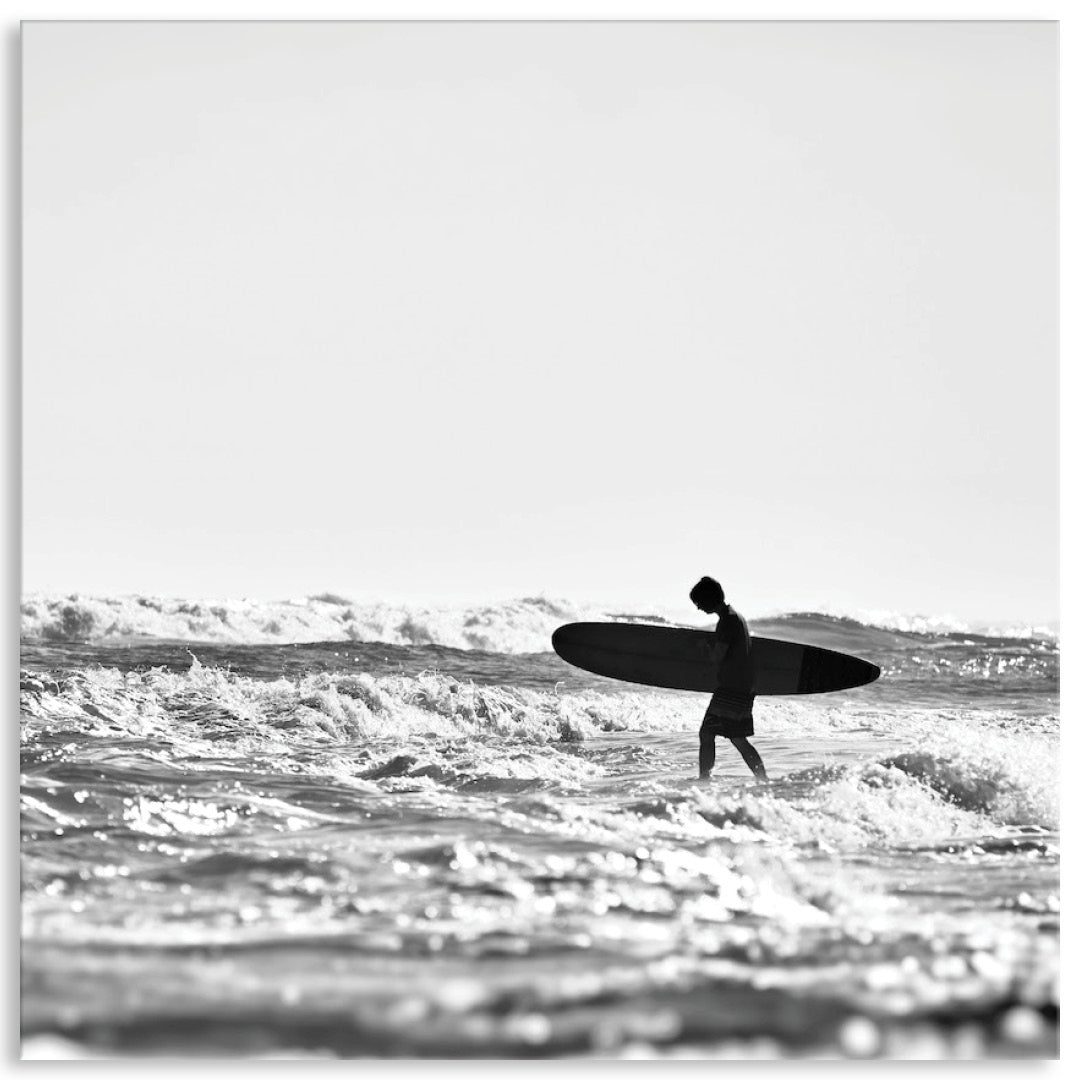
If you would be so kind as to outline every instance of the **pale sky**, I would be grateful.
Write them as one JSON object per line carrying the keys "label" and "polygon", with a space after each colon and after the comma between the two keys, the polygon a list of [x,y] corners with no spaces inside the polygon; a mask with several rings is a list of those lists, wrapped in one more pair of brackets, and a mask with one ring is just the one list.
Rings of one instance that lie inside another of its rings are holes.
{"label": "pale sky", "polygon": [[1057,28],[1053,23],[31,23],[23,29],[23,590],[282,599],[320,592],[430,604],[545,594],[589,601],[676,607],[701,573],[714,574],[745,611],[883,609],[975,619],[1047,621],[1058,617]]}

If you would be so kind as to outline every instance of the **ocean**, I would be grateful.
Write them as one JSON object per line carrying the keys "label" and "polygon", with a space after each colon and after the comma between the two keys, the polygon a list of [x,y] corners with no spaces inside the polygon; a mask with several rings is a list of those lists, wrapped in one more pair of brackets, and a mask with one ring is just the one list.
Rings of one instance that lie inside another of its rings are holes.
{"label": "ocean", "polygon": [[[749,617],[751,632],[849,651],[881,666],[879,681],[846,693],[757,699],[755,741],[771,777],[759,782],[721,739],[712,779],[697,781],[697,733],[707,696],[622,684],[569,667],[550,650],[551,631],[578,618],[671,622],[672,615],[589,607],[539,596],[501,604],[425,610],[325,595],[288,603],[40,596],[23,598],[21,654],[21,1016],[24,1057],[910,1059],[1053,1058],[1059,1054],[1059,639],[1050,627],[966,626],[946,617],[808,612]],[[709,626],[687,603],[685,626]]]}

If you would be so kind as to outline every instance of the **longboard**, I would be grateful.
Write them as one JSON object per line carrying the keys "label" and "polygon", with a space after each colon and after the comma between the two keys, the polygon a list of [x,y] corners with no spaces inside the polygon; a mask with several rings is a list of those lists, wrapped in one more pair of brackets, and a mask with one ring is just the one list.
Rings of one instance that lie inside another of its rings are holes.
{"label": "longboard", "polygon": [[[617,622],[602,623],[582,622],[563,625],[552,634],[553,649],[565,661],[595,674],[656,687],[714,692],[717,686],[717,668],[709,650],[715,638],[711,631]],[[756,695],[786,695],[831,692],[865,685],[880,677],[880,667],[860,658],[822,647],[751,635]]]}

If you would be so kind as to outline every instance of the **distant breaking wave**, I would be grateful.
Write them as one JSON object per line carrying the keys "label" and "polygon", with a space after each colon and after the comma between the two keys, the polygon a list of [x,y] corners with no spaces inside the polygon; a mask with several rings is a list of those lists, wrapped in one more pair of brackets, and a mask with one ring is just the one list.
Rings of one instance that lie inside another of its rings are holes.
{"label": "distant breaking wave", "polygon": [[[971,634],[982,636],[1027,640],[1034,637],[1058,639],[1058,628],[1045,625],[1035,626],[1027,624],[987,624],[961,620],[951,615],[929,615],[904,613],[878,609],[846,612],[825,608],[820,611],[808,613],[808,617],[817,618],[824,616],[855,625],[904,633],[943,636]],[[785,619],[796,619],[798,614],[780,616]]]}
{"label": "distant breaking wave", "polygon": [[[152,640],[261,645],[313,642],[379,642],[396,645],[434,645],[509,654],[550,652],[550,633],[564,622],[591,620],[671,624],[665,616],[577,604],[563,599],[531,597],[484,605],[427,607],[378,602],[356,602],[329,593],[294,601],[231,599],[189,600],[143,596],[93,597],[76,594],[53,596],[35,594],[24,599],[21,609],[21,632],[24,640],[47,642],[125,643]],[[1039,638],[1056,641],[1058,632],[1047,627],[974,628],[949,617],[933,617],[884,612],[837,613],[801,612],[750,618],[754,633],[845,648],[854,638],[881,635],[914,635],[945,638],[969,634],[1024,640]]]}
{"label": "distant breaking wave", "polygon": [[235,599],[194,601],[143,596],[95,598],[76,594],[63,597],[30,596],[23,601],[21,630],[23,639],[58,642],[121,642],[147,639],[260,645],[311,642],[380,642],[397,645],[435,645],[504,653],[550,652],[550,635],[557,626],[567,621],[614,618],[607,613],[541,597],[528,598],[496,604],[449,608],[409,606],[380,602],[358,603],[328,593],[298,601],[270,601]]}

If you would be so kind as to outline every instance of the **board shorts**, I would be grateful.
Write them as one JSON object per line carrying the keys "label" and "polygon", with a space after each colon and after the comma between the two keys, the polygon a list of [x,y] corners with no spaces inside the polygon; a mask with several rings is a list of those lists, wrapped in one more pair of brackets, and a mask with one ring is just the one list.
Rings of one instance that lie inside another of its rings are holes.
{"label": "board shorts", "polygon": [[699,734],[706,737],[745,737],[754,735],[754,727],[752,707],[753,702],[751,697],[749,704],[732,702],[728,694],[719,692],[714,694],[708,706]]}

